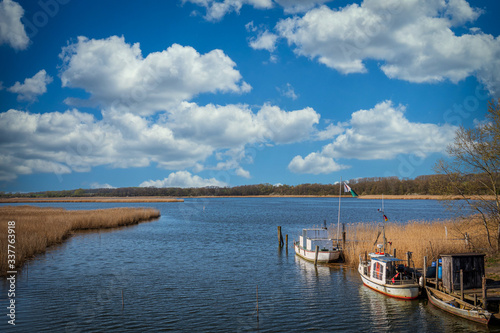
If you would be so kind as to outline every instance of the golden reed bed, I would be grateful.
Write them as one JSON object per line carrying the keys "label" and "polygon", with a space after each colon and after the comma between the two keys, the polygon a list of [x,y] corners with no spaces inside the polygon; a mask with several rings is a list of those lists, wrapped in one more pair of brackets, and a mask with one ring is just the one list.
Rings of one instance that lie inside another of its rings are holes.
{"label": "golden reed bed", "polygon": [[15,221],[14,233],[15,237],[15,260],[16,268],[21,266],[28,259],[39,253],[44,253],[48,246],[60,243],[74,232],[79,230],[111,228],[135,224],[160,217],[160,213],[157,209],[147,208],[117,208],[93,210],[70,211],[62,208],[47,208],[28,206],[5,206],[0,208],[0,276],[5,276],[8,270],[8,229],[9,221]]}
{"label": "golden reed bed", "polygon": [[[476,216],[465,220],[425,221],[416,221],[405,224],[385,223],[385,232],[387,241],[392,243],[387,245],[387,250],[392,254],[393,249],[396,248],[397,256],[402,259],[406,258],[405,252],[411,251],[414,263],[417,268],[423,267],[423,257],[427,256],[429,263],[440,254],[461,253],[476,251],[486,253],[488,249],[488,244],[483,225]],[[357,266],[360,254],[374,252],[376,248],[374,244],[378,232],[382,228],[376,223],[354,223],[346,225],[346,235],[345,260],[348,265]],[[466,232],[470,235],[467,243],[464,236]],[[381,234],[377,241],[380,245],[383,241]]]}
{"label": "golden reed bed", "polygon": [[0,203],[21,203],[60,202],[115,202],[135,203],[139,202],[141,203],[148,202],[184,202],[184,200],[182,199],[167,197],[71,197],[49,198],[26,198],[22,197],[20,198],[0,198]]}

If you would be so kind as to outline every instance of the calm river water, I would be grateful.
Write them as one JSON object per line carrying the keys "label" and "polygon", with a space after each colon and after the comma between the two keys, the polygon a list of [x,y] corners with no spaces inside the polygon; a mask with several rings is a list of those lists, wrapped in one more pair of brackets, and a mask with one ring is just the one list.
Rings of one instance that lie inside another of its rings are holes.
{"label": "calm river water", "polygon": [[[426,300],[400,301],[376,293],[363,286],[356,271],[345,267],[317,267],[294,256],[293,248],[278,250],[277,226],[281,225],[291,244],[302,228],[321,224],[325,218],[328,224],[336,223],[338,201],[334,198],[218,198],[214,199],[186,199],[184,203],[155,203],[133,204],[109,203],[79,203],[37,204],[41,206],[58,206],[70,209],[91,209],[127,206],[146,206],[160,209],[162,217],[155,221],[110,231],[80,233],[31,260],[18,275],[16,290],[16,331],[31,332],[114,332],[131,331],[242,332],[249,331],[272,332],[336,331],[347,332],[398,332],[412,330],[424,332],[455,332],[488,331],[485,327],[448,315],[428,304]],[[385,211],[390,220],[404,222],[411,220],[444,218],[450,215],[438,202],[431,200],[385,200]],[[380,200],[342,199],[342,222],[380,221]],[[8,284],[1,279],[1,316],[0,331],[11,330],[7,322],[6,313]],[[257,285],[259,316],[256,311]]]}

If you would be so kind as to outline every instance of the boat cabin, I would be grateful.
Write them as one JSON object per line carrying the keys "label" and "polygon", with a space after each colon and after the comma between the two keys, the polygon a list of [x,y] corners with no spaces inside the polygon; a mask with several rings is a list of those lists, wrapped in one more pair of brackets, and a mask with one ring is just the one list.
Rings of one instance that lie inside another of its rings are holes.
{"label": "boat cabin", "polygon": [[384,284],[396,284],[413,283],[412,279],[412,275],[406,270],[404,264],[406,261],[402,259],[395,258],[391,256],[376,256],[371,258],[370,265],[367,272],[363,272],[373,280],[377,280]]}
{"label": "boat cabin", "polygon": [[314,228],[310,229],[302,229],[302,235],[300,235],[300,247],[310,251],[314,251],[317,245],[320,251],[332,251],[337,248],[333,246],[333,241],[328,235],[328,230],[324,228]]}

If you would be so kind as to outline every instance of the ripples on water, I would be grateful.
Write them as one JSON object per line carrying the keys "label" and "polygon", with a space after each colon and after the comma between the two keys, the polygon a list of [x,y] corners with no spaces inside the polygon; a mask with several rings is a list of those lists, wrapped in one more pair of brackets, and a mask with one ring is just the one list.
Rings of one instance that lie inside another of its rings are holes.
{"label": "ripples on water", "polygon": [[[336,220],[336,199],[253,198],[249,199],[188,199],[183,203],[114,204],[106,203],[66,203],[57,205],[70,209],[90,209],[126,206],[146,206],[159,208],[163,214],[159,220],[117,230],[78,234],[33,260],[19,273],[16,297],[16,328],[20,331],[54,332],[103,331],[168,331],[237,332],[254,331],[269,332],[308,331],[389,332],[408,331],[410,327],[423,332],[457,332],[486,331],[484,327],[447,315],[423,300],[402,301],[386,297],[363,286],[356,271],[339,265],[317,267],[294,256],[293,248],[278,250],[276,226],[281,225],[291,244],[302,228],[321,224],[325,218],[330,223]],[[403,223],[415,219],[433,219],[447,214],[436,201],[393,200],[385,202],[387,215]],[[343,199],[342,217],[344,222],[377,221],[380,217],[376,210],[380,205],[380,201]],[[1,306],[5,310],[7,285],[3,279]],[[256,290],[258,285],[259,316],[257,321]],[[0,330],[7,326],[5,317],[0,324]],[[122,290],[125,304],[122,310]],[[55,204],[38,204],[44,207]]]}

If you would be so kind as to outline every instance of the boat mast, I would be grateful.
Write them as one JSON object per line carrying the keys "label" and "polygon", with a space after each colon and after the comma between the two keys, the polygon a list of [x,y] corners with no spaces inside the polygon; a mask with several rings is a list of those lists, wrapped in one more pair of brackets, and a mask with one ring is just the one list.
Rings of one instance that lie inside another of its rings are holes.
{"label": "boat mast", "polygon": [[382,206],[383,224],[383,252],[386,253],[386,244],[385,227],[385,217],[384,206],[383,193],[382,195]]}
{"label": "boat mast", "polygon": [[339,203],[338,214],[337,231],[337,237],[336,235],[337,241],[337,249],[339,246],[339,234],[340,216],[341,199],[342,181],[342,177],[340,177],[339,190]]}

